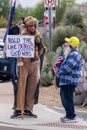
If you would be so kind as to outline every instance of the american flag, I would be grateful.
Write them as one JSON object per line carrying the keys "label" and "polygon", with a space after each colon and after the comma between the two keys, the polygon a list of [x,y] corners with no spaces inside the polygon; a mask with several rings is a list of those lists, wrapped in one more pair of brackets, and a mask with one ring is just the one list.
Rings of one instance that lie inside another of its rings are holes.
{"label": "american flag", "polygon": [[17,0],[11,0],[11,8],[10,13],[8,18],[8,22],[5,35],[4,34],[3,42],[5,43],[7,36],[9,32],[9,29],[12,25],[14,19],[15,13],[16,1]]}
{"label": "american flag", "polygon": [[55,75],[57,71],[58,68],[64,59],[64,57],[63,56],[59,56],[56,61],[56,62],[52,68],[52,72],[54,76]]}

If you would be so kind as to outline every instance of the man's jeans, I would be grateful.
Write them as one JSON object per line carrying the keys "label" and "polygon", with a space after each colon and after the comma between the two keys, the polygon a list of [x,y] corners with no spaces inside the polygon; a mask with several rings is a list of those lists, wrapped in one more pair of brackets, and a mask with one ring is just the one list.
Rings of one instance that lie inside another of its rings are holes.
{"label": "man's jeans", "polygon": [[75,87],[77,86],[73,85],[63,85],[65,86],[61,86],[60,91],[61,100],[62,104],[65,109],[66,113],[66,117],[70,119],[72,119],[76,116],[74,106],[74,97]]}
{"label": "man's jeans", "polygon": [[16,69],[17,59],[15,58],[9,58],[10,64],[10,70],[12,78],[12,83],[15,84],[15,80],[17,80]]}
{"label": "man's jeans", "polygon": [[16,72],[17,59],[12,57],[13,58],[9,58],[10,64],[10,69],[12,81],[13,86],[14,98],[14,108],[16,105],[16,100],[17,94],[18,84],[17,80],[18,82],[18,78]]}
{"label": "man's jeans", "polygon": [[[35,104],[39,103],[38,102],[39,94],[40,80],[39,79],[35,93],[35,97],[34,95],[35,100]],[[40,74],[41,74],[43,63],[44,58],[46,51],[45,53],[45,49],[44,51],[40,57]]]}
{"label": "man's jeans", "polygon": [[9,58],[10,64],[10,70],[11,74],[12,82],[14,89],[14,95],[16,95],[17,91],[17,82],[18,78],[16,72],[17,59],[15,58]]}

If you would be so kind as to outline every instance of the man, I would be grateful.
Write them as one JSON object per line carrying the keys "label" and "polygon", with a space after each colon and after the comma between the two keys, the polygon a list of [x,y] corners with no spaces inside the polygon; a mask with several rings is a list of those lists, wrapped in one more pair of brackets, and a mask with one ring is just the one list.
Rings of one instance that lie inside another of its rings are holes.
{"label": "man", "polygon": [[60,93],[62,104],[65,110],[66,114],[65,116],[61,118],[61,121],[65,123],[76,122],[76,117],[74,105],[74,95],[75,89],[78,85],[80,80],[80,71],[82,63],[82,59],[81,55],[77,49],[77,48],[80,43],[79,39],[76,37],[72,37],[70,38],[65,38],[65,43],[62,45],[64,54],[64,58],[65,58],[61,64],[62,65],[58,68],[57,73],[57,74],[60,78],[59,86],[60,88]]}
{"label": "man", "polygon": [[18,18],[18,25],[17,25],[19,29],[19,33],[20,35],[23,27],[25,17],[22,16]]}
{"label": "man", "polygon": [[[40,57],[41,53],[42,55],[43,49],[44,51],[43,44],[41,42],[40,35],[36,28],[37,28],[38,23],[37,19],[31,16],[29,16],[25,18],[24,21],[23,27],[21,31],[21,35],[25,35],[34,36],[35,38],[35,49],[34,58],[18,58],[18,65],[22,67],[22,74],[23,72],[22,78],[23,96],[23,100],[22,104],[23,104],[24,115],[30,117],[37,118],[37,115],[33,114],[34,98],[35,93],[38,81],[39,81],[40,75],[39,69],[40,69],[39,63]],[[17,98],[17,105],[15,110],[12,116],[10,117],[12,118],[19,117],[21,116],[21,112],[20,95],[20,89],[18,85]]]}
{"label": "man", "polygon": [[[10,62],[10,66],[11,72],[12,82],[14,90],[14,100],[13,109],[15,109],[16,105],[16,99],[17,93],[18,83],[17,70],[17,58],[9,58]],[[18,25],[13,25],[9,30],[9,35],[19,35],[20,34],[20,30],[21,26],[22,25],[24,21],[24,17],[19,17],[18,21]]]}
{"label": "man", "polygon": [[[37,85],[34,97],[34,104],[38,104],[39,97],[39,93],[40,83],[40,79],[37,84]],[[40,75],[41,75],[43,64],[44,58],[46,51],[45,46],[42,53],[40,56]],[[41,42],[42,42],[42,41],[41,40]]]}
{"label": "man", "polygon": [[[15,109],[16,103],[16,96],[18,85],[18,78],[16,72],[17,58],[15,57],[16,58],[11,57],[9,58],[10,62],[10,65],[11,75],[13,87],[14,95],[14,100],[13,109]],[[18,26],[12,26],[9,30],[9,35],[19,35],[19,30]]]}

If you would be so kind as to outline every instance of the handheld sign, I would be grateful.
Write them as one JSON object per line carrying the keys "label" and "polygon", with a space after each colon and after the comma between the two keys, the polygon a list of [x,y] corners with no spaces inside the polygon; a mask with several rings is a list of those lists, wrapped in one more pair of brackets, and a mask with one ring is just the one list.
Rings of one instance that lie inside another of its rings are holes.
{"label": "handheld sign", "polygon": [[30,36],[24,35],[20,36],[22,35],[8,35],[7,37],[6,52],[6,56],[9,57],[20,57],[29,58],[33,58],[34,56],[34,45],[35,47],[34,42],[34,36]]}

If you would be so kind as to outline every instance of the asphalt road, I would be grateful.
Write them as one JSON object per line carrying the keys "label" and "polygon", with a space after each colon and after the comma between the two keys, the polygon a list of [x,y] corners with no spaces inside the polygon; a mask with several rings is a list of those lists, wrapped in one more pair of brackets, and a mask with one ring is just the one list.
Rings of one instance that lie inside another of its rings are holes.
{"label": "asphalt road", "polygon": [[[9,82],[0,82],[0,104],[11,104],[12,103],[13,105],[13,87],[11,81],[7,81]],[[0,128],[0,130],[1,130],[1,129]]]}

